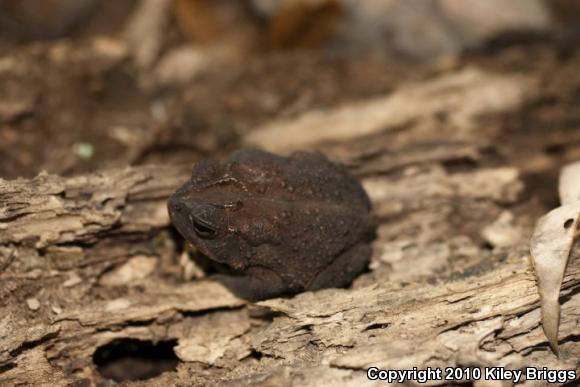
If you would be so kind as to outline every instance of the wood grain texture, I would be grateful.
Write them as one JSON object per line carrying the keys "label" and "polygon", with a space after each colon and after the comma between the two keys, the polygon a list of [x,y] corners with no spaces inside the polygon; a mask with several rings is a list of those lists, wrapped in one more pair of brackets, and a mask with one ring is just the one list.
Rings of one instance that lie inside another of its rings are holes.
{"label": "wood grain texture", "polygon": [[[561,294],[560,359],[550,351],[540,325],[539,297],[529,259],[529,238],[539,209],[526,191],[520,168],[494,155],[493,130],[480,129],[506,112],[491,104],[465,120],[456,119],[448,126],[440,121],[447,110],[473,112],[459,107],[466,88],[481,86],[480,82],[455,85],[453,104],[419,112],[401,127],[377,129],[321,143],[308,140],[309,144],[346,163],[362,179],[380,223],[371,266],[349,289],[331,289],[247,304],[199,272],[190,258],[197,253],[186,247],[170,226],[165,203],[170,193],[188,177],[189,170],[172,166],[153,166],[108,170],[72,178],[42,174],[33,179],[0,180],[0,385],[48,385],[93,384],[103,380],[92,359],[96,349],[116,339],[129,338],[154,341],[176,340],[175,353],[180,361],[176,371],[130,385],[371,385],[364,370],[370,366],[393,369],[460,366],[478,367],[501,366],[516,369],[531,366],[579,370],[580,262],[576,248],[565,276]],[[500,82],[502,88],[516,87],[510,98],[525,98],[508,106],[515,110],[529,102],[518,74],[510,82]],[[432,81],[412,86],[420,95],[433,87]],[[452,142],[447,134],[456,128],[460,134]],[[266,132],[274,134],[276,122]]]}

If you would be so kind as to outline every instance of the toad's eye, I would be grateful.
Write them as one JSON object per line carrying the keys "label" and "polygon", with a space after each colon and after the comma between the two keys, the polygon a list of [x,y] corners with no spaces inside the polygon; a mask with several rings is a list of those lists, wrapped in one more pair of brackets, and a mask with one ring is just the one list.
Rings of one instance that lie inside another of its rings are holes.
{"label": "toad's eye", "polygon": [[192,218],[192,225],[195,232],[198,237],[205,239],[209,239],[213,238],[217,235],[217,231],[209,225],[199,220],[194,218],[193,220]]}

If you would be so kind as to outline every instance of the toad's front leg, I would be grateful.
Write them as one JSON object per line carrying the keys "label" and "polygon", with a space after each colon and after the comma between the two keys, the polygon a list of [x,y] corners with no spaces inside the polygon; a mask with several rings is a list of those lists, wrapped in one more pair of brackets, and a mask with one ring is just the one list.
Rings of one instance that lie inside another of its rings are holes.
{"label": "toad's front leg", "polygon": [[307,288],[309,290],[315,290],[334,287],[345,287],[351,284],[354,279],[365,270],[372,255],[372,249],[370,245],[366,244],[357,244],[344,252],[326,268],[319,273],[317,275]]}
{"label": "toad's front leg", "polygon": [[270,269],[256,265],[245,270],[243,274],[238,276],[234,275],[220,274],[213,275],[212,277],[222,284],[238,297],[251,301],[256,301],[274,297],[281,295],[287,292],[287,287],[284,281],[277,273]]}

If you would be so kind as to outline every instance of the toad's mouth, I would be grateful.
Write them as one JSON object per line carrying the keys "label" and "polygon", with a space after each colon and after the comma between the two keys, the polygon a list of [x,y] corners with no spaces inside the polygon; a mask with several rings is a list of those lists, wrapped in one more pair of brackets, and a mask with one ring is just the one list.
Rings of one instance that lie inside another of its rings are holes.
{"label": "toad's mouth", "polygon": [[179,232],[189,244],[199,251],[200,255],[201,255],[211,261],[218,263],[226,264],[215,255],[207,245],[205,240],[197,236],[195,232],[194,233],[188,225],[184,231],[180,226],[175,224],[176,228]]}

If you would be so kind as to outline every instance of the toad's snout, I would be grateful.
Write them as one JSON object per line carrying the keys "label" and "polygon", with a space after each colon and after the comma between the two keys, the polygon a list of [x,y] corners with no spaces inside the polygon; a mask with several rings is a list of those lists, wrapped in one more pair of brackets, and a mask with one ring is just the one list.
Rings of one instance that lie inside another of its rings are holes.
{"label": "toad's snout", "polygon": [[182,214],[186,214],[190,209],[188,206],[187,202],[182,199],[178,197],[173,196],[169,199],[168,204],[168,208],[170,215]]}
{"label": "toad's snout", "polygon": [[192,226],[191,223],[192,214],[196,213],[195,212],[195,205],[186,200],[182,197],[173,195],[168,201],[168,210],[170,217],[171,221],[178,230],[187,238],[190,230]]}

